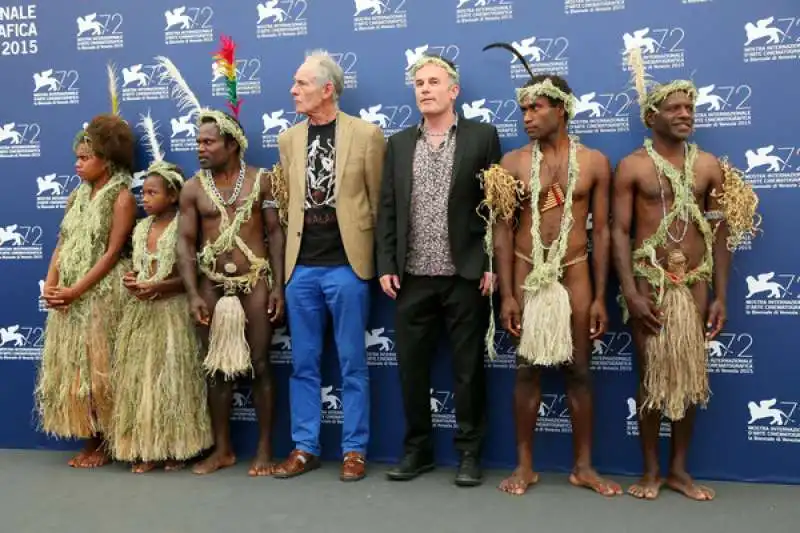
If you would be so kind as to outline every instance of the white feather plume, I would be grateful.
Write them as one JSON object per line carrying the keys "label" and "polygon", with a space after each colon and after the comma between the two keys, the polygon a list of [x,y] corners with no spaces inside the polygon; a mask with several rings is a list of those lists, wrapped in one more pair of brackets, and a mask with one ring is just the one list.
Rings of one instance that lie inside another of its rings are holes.
{"label": "white feather plume", "polygon": [[145,142],[151,162],[162,161],[164,156],[161,150],[156,131],[156,125],[148,111],[148,115],[141,115],[142,121],[138,124],[145,130]]}
{"label": "white feather plume", "polygon": [[155,57],[156,62],[161,68],[161,80],[168,80],[174,83],[172,91],[172,97],[176,99],[177,107],[182,111],[189,111],[190,115],[199,113],[202,107],[199,101],[174,63],[169,58],[162,56]]}
{"label": "white feather plume", "polygon": [[113,64],[109,63],[107,65],[108,87],[111,103],[112,113],[115,115],[119,115],[118,79],[115,68]]}

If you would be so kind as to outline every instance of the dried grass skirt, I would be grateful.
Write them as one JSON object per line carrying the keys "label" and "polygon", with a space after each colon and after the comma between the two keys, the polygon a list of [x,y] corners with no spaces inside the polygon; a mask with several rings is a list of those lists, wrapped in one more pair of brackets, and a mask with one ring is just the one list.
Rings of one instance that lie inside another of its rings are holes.
{"label": "dried grass skirt", "polygon": [[106,433],[110,425],[113,400],[111,385],[111,370],[113,350],[123,307],[130,297],[122,282],[123,273],[131,269],[129,261],[121,260],[104,279],[64,310],[50,310],[46,320],[42,357],[34,394],[39,417],[39,428],[49,435],[62,438],[88,438],[100,433]]}
{"label": "dried grass skirt", "polygon": [[186,296],[182,294],[167,299],[152,301],[133,300],[126,306],[119,333],[113,376],[115,399],[109,442],[114,459],[131,462],[142,461],[188,460],[213,444],[207,401],[205,380],[201,365],[200,346],[190,314]]}

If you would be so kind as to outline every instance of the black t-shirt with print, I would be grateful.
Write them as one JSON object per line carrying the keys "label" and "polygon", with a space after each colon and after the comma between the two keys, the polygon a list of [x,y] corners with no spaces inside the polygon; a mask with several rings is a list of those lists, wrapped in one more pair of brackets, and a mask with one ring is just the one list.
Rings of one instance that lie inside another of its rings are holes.
{"label": "black t-shirt with print", "polygon": [[322,126],[309,124],[307,145],[306,184],[306,195],[304,201],[304,227],[298,260],[298,264],[313,266],[331,266],[348,264],[337,221],[335,197],[335,163],[336,159],[335,140],[335,130],[336,124],[335,120]]}

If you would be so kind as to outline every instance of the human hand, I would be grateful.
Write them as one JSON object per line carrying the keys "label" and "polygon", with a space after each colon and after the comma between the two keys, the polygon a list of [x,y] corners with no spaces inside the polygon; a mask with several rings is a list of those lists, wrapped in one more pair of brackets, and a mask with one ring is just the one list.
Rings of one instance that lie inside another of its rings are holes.
{"label": "human hand", "polygon": [[392,274],[387,274],[380,277],[379,281],[380,281],[381,288],[386,295],[393,299],[397,299],[397,293],[400,289],[400,285],[399,276]]}

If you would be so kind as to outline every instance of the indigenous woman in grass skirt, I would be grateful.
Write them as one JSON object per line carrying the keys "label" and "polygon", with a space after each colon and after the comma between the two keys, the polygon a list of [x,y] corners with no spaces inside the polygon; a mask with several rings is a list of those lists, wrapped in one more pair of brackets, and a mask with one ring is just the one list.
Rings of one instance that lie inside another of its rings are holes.
{"label": "indigenous woman in grass skirt", "polygon": [[110,461],[103,438],[109,428],[113,397],[110,380],[111,359],[121,312],[127,295],[122,284],[123,274],[130,269],[130,260],[125,258],[126,247],[136,219],[136,202],[129,189],[134,157],[135,138],[130,127],[118,114],[114,69],[109,69],[113,113],[95,117],[77,136],[74,145],[76,156],[76,171],[82,182],[69,197],[57,245],[52,257],[42,294],[50,310],[46,321],[43,353],[35,390],[35,396],[41,430],[56,437],[89,439],[84,450],[68,462],[71,466],[85,468],[102,466]]}
{"label": "indigenous woman in grass skirt", "polygon": [[180,469],[185,460],[192,458],[213,444],[204,377],[201,366],[200,345],[189,311],[187,297],[176,267],[178,231],[178,201],[184,178],[179,168],[162,160],[153,122],[149,115],[142,121],[154,160],[143,185],[143,204],[148,216],[137,224],[133,237],[133,271],[125,275],[124,285],[135,298],[125,308],[120,328],[114,370],[114,389],[116,393],[110,444],[115,459],[134,463],[132,471],[137,473],[147,472],[163,461],[166,470]]}

